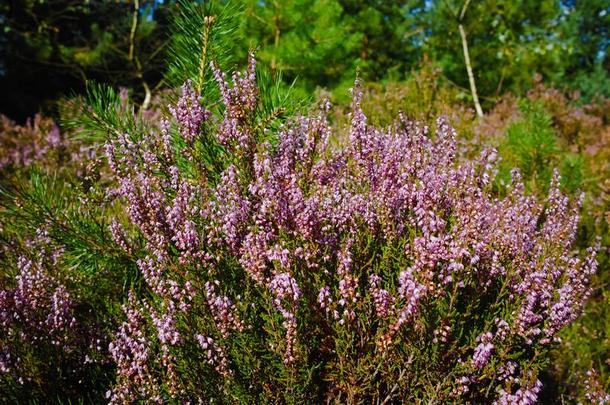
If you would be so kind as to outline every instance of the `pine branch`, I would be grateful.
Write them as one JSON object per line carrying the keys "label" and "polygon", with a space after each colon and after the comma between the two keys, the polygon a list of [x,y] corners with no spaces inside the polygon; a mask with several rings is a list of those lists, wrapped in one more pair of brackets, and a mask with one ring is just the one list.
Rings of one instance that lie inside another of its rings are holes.
{"label": "pine branch", "polygon": [[62,117],[61,123],[63,127],[74,130],[76,139],[97,142],[103,142],[110,137],[115,137],[120,135],[127,134],[135,139],[145,130],[145,124],[136,113],[134,106],[120,96],[112,87],[94,82],[88,82],[85,96],[81,98],[75,98],[69,101],[70,106],[77,108],[77,113],[70,112],[68,116]]}
{"label": "pine branch", "polygon": [[310,104],[312,100],[303,98],[297,96],[294,90],[295,82],[287,86],[282,80],[282,76],[281,71],[275,72],[275,79],[272,72],[263,68],[257,68],[257,80],[260,90],[260,104],[257,110],[257,117],[256,130],[261,131],[267,128],[273,128],[285,121],[287,117],[292,117],[306,106]]}
{"label": "pine branch", "polygon": [[166,82],[173,87],[178,87],[188,80],[192,81],[196,89],[209,100],[217,100],[218,96],[217,86],[213,85],[213,76],[208,68],[209,62],[214,60],[220,67],[226,67],[234,62],[236,32],[242,9],[230,2],[223,6],[213,2],[208,2],[203,4],[181,0],[177,3],[179,10],[173,18],[171,29],[172,41],[169,52],[169,70],[166,77]]}
{"label": "pine branch", "polygon": [[4,232],[25,235],[32,235],[41,227],[45,227],[55,241],[62,245],[76,257],[89,260],[119,260],[123,261],[126,257],[124,252],[112,242],[107,225],[104,220],[107,213],[104,208],[85,206],[80,202],[72,187],[66,187],[65,181],[34,171],[26,178],[13,178],[11,183],[0,188],[0,208],[8,226]]}

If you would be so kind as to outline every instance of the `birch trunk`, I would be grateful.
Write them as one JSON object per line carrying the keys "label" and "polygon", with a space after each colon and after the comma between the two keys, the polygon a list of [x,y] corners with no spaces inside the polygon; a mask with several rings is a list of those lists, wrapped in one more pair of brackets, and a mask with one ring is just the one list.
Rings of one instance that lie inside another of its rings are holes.
{"label": "birch trunk", "polygon": [[478,117],[483,117],[483,112],[479,100],[470,59],[468,47],[466,34],[462,24],[460,22],[459,26],[458,26],[461,38],[464,56],[470,87],[474,103],[476,112]]}

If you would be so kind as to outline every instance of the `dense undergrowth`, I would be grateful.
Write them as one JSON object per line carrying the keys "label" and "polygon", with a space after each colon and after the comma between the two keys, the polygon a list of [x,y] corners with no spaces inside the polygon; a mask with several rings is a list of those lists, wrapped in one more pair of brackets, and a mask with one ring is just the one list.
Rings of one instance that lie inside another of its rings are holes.
{"label": "dense undergrowth", "polygon": [[[229,80],[214,66],[221,103],[210,107],[187,82],[177,100],[153,114],[134,114],[126,96],[107,93],[106,118],[93,110],[84,111],[96,128],[115,125],[104,139],[74,137],[80,129],[68,129],[65,135],[50,123],[21,127],[5,122],[22,143],[5,143],[15,157],[4,165],[2,187],[3,290],[2,295],[2,393],[15,401],[38,397],[123,402],[136,400],[250,402],[470,401],[506,403],[603,398],[608,366],[604,362],[607,335],[599,325],[606,321],[606,239],[596,260],[596,235],[606,235],[607,195],[602,182],[590,180],[607,176],[605,163],[607,119],[595,105],[579,106],[541,85],[522,100],[507,97],[480,122],[451,97],[451,88],[437,93],[438,79],[415,77],[412,82],[391,84],[388,89],[446,95],[442,100],[398,97],[379,113],[374,88],[363,89],[356,83],[348,116],[324,102],[309,114],[280,117],[259,94],[253,58],[247,71]],[[410,111],[412,122],[403,114],[390,121],[392,109]],[[576,320],[591,293],[584,317]],[[600,260],[601,272],[591,280]]]}
{"label": "dense undergrowth", "polygon": [[157,92],[143,109],[126,92],[91,83],[87,95],[59,103],[56,120],[38,115],[22,126],[2,116],[0,141],[0,397],[3,401],[211,403],[419,403],[603,403],[610,400],[609,336],[610,102],[602,98],[591,101],[547,87],[536,77],[530,92],[486,101],[490,109],[478,119],[462,89],[449,81],[427,60],[404,80],[361,84],[357,78],[349,95],[319,92],[309,100],[298,99],[274,72],[256,66],[253,52],[244,71],[225,75],[228,34],[237,28],[195,10],[178,15],[168,89]]}

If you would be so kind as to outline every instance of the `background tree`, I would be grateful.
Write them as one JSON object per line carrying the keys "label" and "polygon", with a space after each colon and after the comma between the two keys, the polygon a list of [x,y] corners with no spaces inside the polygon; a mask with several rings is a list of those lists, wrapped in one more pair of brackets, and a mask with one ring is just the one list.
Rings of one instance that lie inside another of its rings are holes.
{"label": "background tree", "polygon": [[468,39],[468,47],[475,80],[479,93],[484,101],[497,96],[507,90],[521,92],[531,85],[534,72],[540,73],[547,79],[554,80],[561,71],[560,64],[567,51],[567,45],[553,34],[559,7],[555,0],[509,2],[501,0],[489,0],[472,2],[463,17],[459,18],[464,1],[439,0],[430,3],[426,16],[430,31],[426,38],[425,48],[442,67],[445,74],[451,81],[465,89],[469,86],[458,27],[458,23],[462,24]]}
{"label": "background tree", "polygon": [[565,78],[572,88],[580,90],[588,100],[597,93],[610,96],[610,80],[608,74],[610,70],[610,58],[608,54],[608,48],[610,41],[610,0],[594,0],[586,1],[568,0],[562,2],[562,10],[559,19],[561,23],[560,27],[565,38],[569,39],[570,51],[570,57],[566,59]]}
{"label": "background tree", "polygon": [[86,2],[67,0],[48,1],[20,0],[11,0],[0,5],[0,18],[3,22],[3,30],[0,34],[0,85],[3,90],[0,110],[18,119],[22,119],[33,114],[49,101],[64,95],[83,92],[86,81],[90,79],[133,89],[140,101],[144,100],[147,88],[155,87],[162,77],[164,69],[164,51],[166,40],[164,29],[170,7],[158,4],[156,0],[136,0],[125,2],[102,1]]}
{"label": "background tree", "polygon": [[[336,101],[348,103],[347,88],[351,86],[357,70],[367,82],[405,79],[419,65],[425,55],[442,70],[444,76],[469,98],[471,93],[459,25],[465,34],[475,83],[483,108],[488,109],[506,90],[521,95],[530,88],[535,73],[539,73],[545,81],[566,89],[580,90],[587,101],[597,93],[610,95],[609,63],[607,55],[610,0],[517,0],[483,0],[470,3],[461,17],[465,0],[320,0],[259,1],[255,0],[183,2],[207,7],[213,15],[227,7],[231,8],[232,41],[224,41],[235,64],[244,65],[249,48],[257,48],[260,62],[270,66],[275,75],[281,72],[282,82],[302,90],[302,96],[317,88],[330,89]],[[81,93],[89,79],[130,88],[137,101],[142,105],[148,90],[158,87],[165,71],[164,54],[169,42],[170,16],[180,8],[174,1],[144,0],[83,2],[71,0],[11,0],[0,4],[0,19],[5,27],[0,34],[0,83],[5,95],[0,105],[1,111],[21,120],[37,111],[49,100],[56,99],[60,94]],[[176,80],[170,80],[166,85],[175,86]]]}
{"label": "background tree", "polygon": [[243,36],[249,40],[247,46],[260,46],[259,57],[263,63],[268,63],[273,71],[281,71],[285,80],[290,82],[298,78],[298,85],[307,90],[323,87],[337,90],[335,96],[342,96],[351,85],[358,69],[365,80],[373,81],[389,77],[404,77],[407,66],[414,66],[420,58],[421,48],[421,36],[424,30],[418,23],[418,11],[423,10],[424,2],[419,0],[397,1],[380,0],[371,2],[356,0],[325,0],[321,1],[301,0],[262,2],[253,0],[246,2],[243,26]]}

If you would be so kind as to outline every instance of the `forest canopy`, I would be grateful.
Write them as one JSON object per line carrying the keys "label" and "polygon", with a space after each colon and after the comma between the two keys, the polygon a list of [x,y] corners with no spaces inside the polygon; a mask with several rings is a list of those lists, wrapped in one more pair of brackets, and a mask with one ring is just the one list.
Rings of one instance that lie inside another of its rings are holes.
{"label": "forest canopy", "polygon": [[[541,75],[545,83],[579,93],[588,101],[597,94],[610,96],[609,59],[608,53],[610,16],[607,0],[476,1],[426,0],[359,1],[355,0],[297,0],[275,1],[242,0],[232,1],[201,2],[202,6],[218,10],[231,8],[232,41],[226,41],[233,65],[244,66],[248,50],[255,46],[260,62],[305,93],[324,87],[343,99],[357,71],[367,81],[402,80],[427,59],[439,68],[445,78],[468,97],[472,97],[463,51],[465,37],[474,80],[482,105],[488,109],[505,92],[521,94],[532,86],[535,74]],[[58,97],[82,93],[88,80],[95,80],[131,89],[137,98],[144,99],[147,89],[161,88],[167,66],[167,53],[172,40],[169,29],[180,6],[175,1],[141,0],[132,2],[120,1],[9,0],[0,4],[0,20],[3,26],[0,36],[0,81],[3,92],[1,111],[20,120],[48,106],[47,102]]]}

